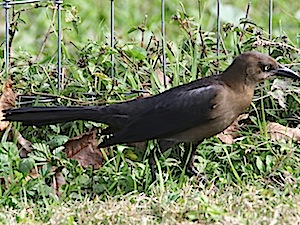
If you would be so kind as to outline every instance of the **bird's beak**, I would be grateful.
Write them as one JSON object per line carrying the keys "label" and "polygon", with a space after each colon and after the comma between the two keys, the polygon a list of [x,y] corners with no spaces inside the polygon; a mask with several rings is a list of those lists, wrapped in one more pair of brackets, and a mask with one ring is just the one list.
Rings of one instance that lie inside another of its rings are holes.
{"label": "bird's beak", "polygon": [[281,65],[279,65],[279,68],[275,70],[273,70],[274,75],[277,76],[287,77],[293,79],[298,80],[296,79],[300,79],[300,78],[299,74],[298,74],[292,70]]}

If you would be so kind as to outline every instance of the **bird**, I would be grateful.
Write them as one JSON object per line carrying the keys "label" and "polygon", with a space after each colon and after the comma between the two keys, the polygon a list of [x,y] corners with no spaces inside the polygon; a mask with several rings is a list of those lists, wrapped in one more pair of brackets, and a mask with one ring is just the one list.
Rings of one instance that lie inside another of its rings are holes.
{"label": "bird", "polygon": [[[292,79],[299,80],[300,76],[292,70],[276,62],[271,56],[255,51],[249,51],[237,56],[224,72],[219,74],[201,78],[186,84],[183,84],[151,97],[136,99],[119,103],[99,106],[84,106],[30,107],[12,108],[4,111],[4,118],[8,121],[21,121],[25,126],[34,125],[39,126],[78,120],[85,120],[99,122],[109,125],[107,129],[103,131],[105,137],[98,147],[102,147],[152,140],[157,140],[160,154],[174,146],[184,142],[185,150],[183,158],[186,162],[186,169],[196,175],[205,178],[194,166],[194,158],[197,147],[203,140],[221,132],[233,123],[235,119],[249,107],[252,101],[256,85],[265,80],[275,76],[287,77]],[[155,179],[155,171],[154,150],[150,152],[149,161],[152,178]],[[191,153],[187,150],[191,146]]]}

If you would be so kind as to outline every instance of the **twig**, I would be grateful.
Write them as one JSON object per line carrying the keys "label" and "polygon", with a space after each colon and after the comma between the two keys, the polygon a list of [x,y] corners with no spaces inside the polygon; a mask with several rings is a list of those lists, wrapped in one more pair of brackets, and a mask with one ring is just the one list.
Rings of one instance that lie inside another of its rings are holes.
{"label": "twig", "polygon": [[39,60],[40,57],[42,53],[43,52],[46,45],[46,43],[51,33],[51,30],[54,24],[56,17],[57,8],[54,8],[52,19],[46,34],[42,43],[42,45],[37,56],[36,55],[36,60],[35,58],[34,63]]}
{"label": "twig", "polygon": [[12,44],[15,34],[17,30],[15,28],[17,27],[19,19],[21,15],[21,12],[23,12],[38,8],[46,7],[48,5],[38,4],[34,4],[36,5],[30,7],[19,9],[21,10],[14,10],[15,6],[13,4],[12,16],[12,20],[10,24],[10,28],[9,35],[10,35],[9,42],[9,55],[11,55],[12,48]]}
{"label": "twig", "polygon": [[201,29],[201,25],[200,27],[199,34],[201,42],[202,47],[201,58],[203,58],[207,57],[206,47],[203,36]]}
{"label": "twig", "polygon": [[257,46],[268,47],[273,46],[277,47],[281,47],[293,50],[299,53],[300,53],[300,49],[297,48],[287,44],[283,43],[276,42],[260,39],[258,36],[256,40],[252,45],[254,47],[259,47]]}
{"label": "twig", "polygon": [[146,29],[145,29],[147,21],[148,16],[146,15],[145,14],[145,18],[141,27],[140,25],[138,28],[142,33],[141,38],[141,47],[144,47],[144,43],[145,33]]}
{"label": "twig", "polygon": [[[249,2],[247,6],[246,12],[245,19],[248,19],[249,14],[251,5],[251,2]],[[242,31],[240,38],[239,42],[240,41],[241,42],[244,36],[244,34]],[[245,31],[246,23],[244,23],[243,27],[243,31],[244,29]]]}
{"label": "twig", "polygon": [[70,101],[79,103],[88,105],[90,104],[101,103],[105,103],[105,101],[103,99],[94,101],[85,101],[77,99],[71,98],[65,96],[52,94],[49,93],[37,92],[33,89],[33,86],[31,86],[31,92],[36,95],[46,96],[49,97],[58,98]]}

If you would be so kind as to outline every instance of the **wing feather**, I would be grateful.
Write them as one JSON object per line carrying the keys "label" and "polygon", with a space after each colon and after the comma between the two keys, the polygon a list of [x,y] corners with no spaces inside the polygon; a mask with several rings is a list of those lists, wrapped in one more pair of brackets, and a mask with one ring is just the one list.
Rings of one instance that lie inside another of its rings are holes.
{"label": "wing feather", "polygon": [[200,85],[192,85],[188,88],[183,88],[175,92],[167,93],[156,98],[152,99],[152,107],[145,107],[145,110],[136,112],[136,113],[129,116],[127,125],[117,132],[109,139],[104,141],[100,146],[106,146],[121,143],[126,143],[158,138],[165,138],[194,127],[199,126],[205,123],[209,120],[212,119],[210,115],[213,108],[215,98],[220,87],[218,84],[212,85],[208,85],[202,82]]}

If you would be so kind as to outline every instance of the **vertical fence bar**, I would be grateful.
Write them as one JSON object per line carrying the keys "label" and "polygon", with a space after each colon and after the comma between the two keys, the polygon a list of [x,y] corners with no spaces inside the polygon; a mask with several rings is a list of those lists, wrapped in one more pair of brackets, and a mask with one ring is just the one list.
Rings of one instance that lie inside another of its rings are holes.
{"label": "vertical fence bar", "polygon": [[162,42],[162,46],[163,68],[163,75],[164,73],[163,80],[163,84],[165,88],[167,87],[166,80],[166,60],[165,43],[165,1],[163,0],[161,0],[161,26]]}
{"label": "vertical fence bar", "polygon": [[219,63],[220,47],[220,0],[217,0],[217,59]]}
{"label": "vertical fence bar", "polygon": [[57,27],[58,31],[57,44],[57,58],[58,56],[57,63],[57,70],[58,88],[58,92],[62,91],[61,90],[61,82],[62,74],[61,61],[62,55],[61,57],[62,52],[61,43],[62,36],[61,23],[61,5],[63,2],[63,0],[55,0],[54,3],[56,4],[57,10],[57,23],[58,23]]}
{"label": "vertical fence bar", "polygon": [[[110,26],[111,33],[111,44],[110,42],[112,50],[114,49],[114,0],[111,0],[111,10],[110,15],[111,25],[110,23],[111,27]],[[111,77],[114,78],[114,54],[112,51],[111,56]]]}
{"label": "vertical fence bar", "polygon": [[[273,0],[269,0],[269,39],[271,42],[272,38],[272,27],[273,11]],[[269,54],[271,54],[271,46],[269,46]]]}
{"label": "vertical fence bar", "polygon": [[3,7],[5,10],[5,71],[6,77],[8,77],[9,69],[10,60],[9,59],[9,43],[10,37],[9,30],[10,26],[9,15],[9,9],[11,6],[9,5],[10,1],[11,0],[5,0],[3,6]]}

